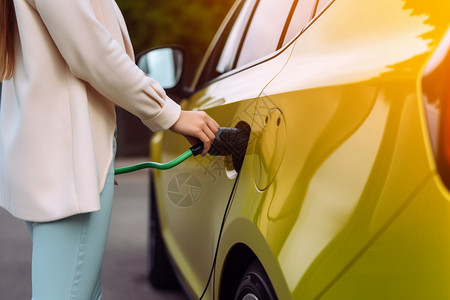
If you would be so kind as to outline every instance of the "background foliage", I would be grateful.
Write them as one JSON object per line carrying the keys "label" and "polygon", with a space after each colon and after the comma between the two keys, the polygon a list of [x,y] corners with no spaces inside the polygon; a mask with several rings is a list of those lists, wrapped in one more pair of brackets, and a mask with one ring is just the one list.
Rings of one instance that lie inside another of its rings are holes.
{"label": "background foliage", "polygon": [[116,0],[124,15],[136,54],[137,54],[149,48],[166,44],[178,44],[186,47],[195,66],[200,60],[214,35],[228,11],[236,0]]}

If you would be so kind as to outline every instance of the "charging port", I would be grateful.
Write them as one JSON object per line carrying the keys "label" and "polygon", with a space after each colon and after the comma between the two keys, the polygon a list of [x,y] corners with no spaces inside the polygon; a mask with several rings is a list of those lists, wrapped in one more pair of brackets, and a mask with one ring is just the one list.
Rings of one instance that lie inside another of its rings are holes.
{"label": "charging port", "polygon": [[[215,135],[215,139],[208,152],[211,156],[229,156],[231,155],[234,168],[238,173],[241,169],[247,148],[251,130],[250,126],[245,122],[241,121],[234,128],[226,127],[222,127],[217,131]],[[195,156],[201,153],[203,149],[203,143],[199,143],[190,148]]]}
{"label": "charging port", "polygon": [[208,153],[214,156],[226,156],[231,155],[234,168],[238,173],[241,169],[247,148],[251,129],[249,125],[245,122],[242,121],[237,124],[235,128],[231,128],[223,127],[216,133],[216,137]]}

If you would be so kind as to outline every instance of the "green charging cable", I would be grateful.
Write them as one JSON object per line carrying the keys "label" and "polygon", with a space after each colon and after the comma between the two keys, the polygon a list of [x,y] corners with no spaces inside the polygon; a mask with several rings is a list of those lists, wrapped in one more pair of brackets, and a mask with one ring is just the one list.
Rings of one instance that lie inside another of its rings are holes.
{"label": "green charging cable", "polygon": [[199,154],[203,151],[203,143],[198,143],[190,148],[185,152],[181,155],[173,160],[166,163],[146,162],[141,163],[125,167],[115,169],[115,175],[133,172],[139,170],[147,168],[152,168],[162,170],[166,170],[174,167],[178,165],[190,157],[194,155],[195,156]]}
{"label": "green charging cable", "polygon": [[[235,128],[221,127],[215,134],[215,139],[208,152],[210,155],[217,156],[225,156],[232,155],[235,168],[239,173],[245,154],[250,134],[250,127],[248,124],[239,122]],[[115,175],[132,172],[147,168],[152,168],[162,170],[166,170],[175,167],[193,155],[195,156],[202,153],[204,147],[202,142],[200,142],[191,147],[184,153],[172,161],[166,163],[146,162],[126,167],[115,169]]]}

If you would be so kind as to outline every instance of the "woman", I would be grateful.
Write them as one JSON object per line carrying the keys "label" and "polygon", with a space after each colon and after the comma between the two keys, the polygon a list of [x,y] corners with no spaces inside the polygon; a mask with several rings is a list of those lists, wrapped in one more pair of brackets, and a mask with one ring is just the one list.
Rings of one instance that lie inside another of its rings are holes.
{"label": "woman", "polygon": [[159,84],[144,74],[134,63],[133,52],[124,20],[114,0],[0,0],[0,80],[4,79],[0,115],[0,205],[17,217],[26,220],[33,240],[32,277],[34,300],[101,299],[101,267],[107,236],[113,195],[115,104],[119,105],[139,117],[153,131],[169,129],[186,137],[192,142],[200,139],[205,145],[204,154],[208,151],[219,125],[204,112],[181,111],[180,107],[167,96]]}

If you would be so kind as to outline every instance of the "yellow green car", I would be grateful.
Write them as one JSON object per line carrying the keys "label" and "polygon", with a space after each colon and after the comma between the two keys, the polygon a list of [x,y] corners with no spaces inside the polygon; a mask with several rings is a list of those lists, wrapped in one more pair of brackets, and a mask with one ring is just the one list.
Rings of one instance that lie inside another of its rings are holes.
{"label": "yellow green car", "polygon": [[[223,127],[249,129],[249,135],[242,147],[246,154],[237,162],[234,156],[193,156],[173,169],[153,172],[150,223],[150,278],[159,287],[174,285],[171,268],[191,299],[253,299],[450,299],[450,0],[242,0],[235,3],[211,44],[194,78],[186,78],[184,52],[177,47],[161,47],[142,55],[139,65],[164,85],[169,93],[181,97],[182,109],[207,111]],[[156,133],[151,142],[151,160],[163,162],[172,160],[190,147],[186,140],[172,132]]]}

